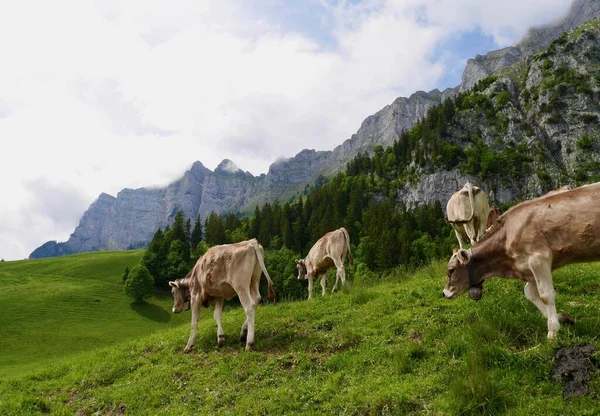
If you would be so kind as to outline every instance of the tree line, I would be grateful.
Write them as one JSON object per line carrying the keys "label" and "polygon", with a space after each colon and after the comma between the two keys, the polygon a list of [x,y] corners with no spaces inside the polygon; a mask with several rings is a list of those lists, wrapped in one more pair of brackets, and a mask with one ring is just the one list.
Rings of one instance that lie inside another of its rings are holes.
{"label": "tree line", "polygon": [[244,217],[238,213],[219,215],[213,212],[202,222],[198,216],[193,223],[179,211],[170,226],[156,231],[141,262],[154,278],[156,284],[164,286],[171,280],[183,277],[208,247],[256,238],[266,250],[266,260],[278,293],[291,298],[302,296],[304,289],[295,279],[294,258],[304,257],[316,241],[326,233],[343,226],[349,231],[356,264],[354,268],[360,275],[371,276],[399,266],[417,267],[437,258],[448,256],[456,244],[451,227],[446,222],[441,204],[437,202],[407,207],[399,196],[399,191],[407,184],[415,183],[424,172],[457,168],[484,179],[506,173],[516,177],[526,174],[530,157],[522,144],[509,144],[494,149],[484,143],[479,132],[461,133],[462,126],[458,118],[464,111],[469,110],[488,123],[496,123],[499,131],[503,129],[503,122],[497,114],[498,106],[506,105],[511,97],[499,92],[500,99],[493,100],[481,92],[494,82],[494,77],[482,80],[469,93],[462,93],[429,110],[426,117],[409,130],[402,132],[390,147],[375,146],[373,154],[359,154],[348,163],[345,170],[329,179],[322,178],[311,187],[307,195],[299,194],[283,204],[278,201],[255,207],[253,215]]}

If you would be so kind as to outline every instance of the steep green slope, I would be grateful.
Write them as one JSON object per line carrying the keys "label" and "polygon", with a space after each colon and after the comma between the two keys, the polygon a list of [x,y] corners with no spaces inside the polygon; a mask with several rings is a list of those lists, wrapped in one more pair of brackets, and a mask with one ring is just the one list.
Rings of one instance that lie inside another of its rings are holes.
{"label": "steep green slope", "polygon": [[103,347],[147,334],[157,329],[175,325],[185,319],[181,316],[174,316],[169,309],[172,304],[171,295],[154,297],[147,303],[136,305],[123,294],[121,276],[125,267],[135,265],[141,257],[143,251],[127,251],[75,255],[58,258],[0,263],[0,377],[17,374],[27,370],[37,368],[56,359],[69,357],[76,353]]}
{"label": "steep green slope", "polygon": [[600,296],[596,293],[600,283],[600,264],[571,266],[555,273],[558,308],[572,315],[576,321],[575,327],[562,327],[558,343],[551,344],[546,339],[545,319],[524,299],[521,282],[496,279],[487,283],[483,299],[476,304],[465,297],[451,302],[439,296],[444,284],[444,264],[439,262],[411,274],[398,272],[384,281],[369,287],[357,285],[336,295],[305,301],[260,306],[257,315],[257,342],[255,352],[244,352],[237,339],[244,313],[239,309],[227,311],[223,318],[227,339],[223,349],[216,348],[216,332],[211,309],[203,311],[195,352],[188,354],[181,353],[190,330],[187,325],[161,331],[127,344],[82,355],[69,363],[55,365],[27,376],[6,378],[0,382],[0,414],[29,414],[43,412],[62,414],[226,414],[509,414],[524,415],[595,414],[599,405],[600,378],[597,372],[591,374],[590,395],[578,398],[562,399],[562,386],[551,379],[554,347],[588,342],[598,346]]}

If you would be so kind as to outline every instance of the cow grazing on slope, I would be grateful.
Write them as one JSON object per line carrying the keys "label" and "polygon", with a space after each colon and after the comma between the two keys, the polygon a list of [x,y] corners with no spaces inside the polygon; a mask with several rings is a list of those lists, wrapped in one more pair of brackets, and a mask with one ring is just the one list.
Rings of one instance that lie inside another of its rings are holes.
{"label": "cow grazing on slope", "polygon": [[451,224],[454,229],[461,249],[465,247],[468,239],[472,244],[480,239],[485,234],[488,217],[490,211],[487,196],[479,187],[474,186],[468,181],[464,187],[452,195],[447,204],[447,221]]}
{"label": "cow grazing on slope", "polygon": [[169,282],[174,299],[173,313],[178,313],[182,311],[186,302],[190,301],[192,312],[191,331],[190,336],[184,351],[189,352],[193,346],[195,341],[200,305],[207,307],[210,303],[215,302],[214,318],[217,324],[218,345],[222,347],[224,340],[224,333],[221,322],[222,311],[224,300],[229,299],[237,295],[246,314],[246,318],[241,331],[241,342],[246,342],[246,350],[250,350],[254,343],[254,322],[256,308],[261,299],[259,291],[259,283],[262,272],[268,280],[268,298],[274,301],[273,283],[264,265],[264,251],[256,239],[233,244],[215,246],[209,249],[197,262],[189,274],[184,278]]}
{"label": "cow grazing on slope", "polygon": [[337,268],[336,279],[332,293],[338,289],[338,284],[341,278],[342,285],[346,284],[344,262],[348,253],[350,265],[352,262],[352,256],[350,248],[350,241],[348,231],[343,227],[326,234],[315,243],[305,259],[296,260],[299,280],[308,279],[308,299],[312,299],[313,279],[321,277],[322,295],[325,295],[326,287],[326,271],[335,266]]}
{"label": "cow grazing on slope", "polygon": [[481,297],[483,281],[494,276],[512,279],[520,279],[526,282],[524,290],[526,298],[536,306],[547,319],[548,339],[554,339],[561,323],[572,323],[566,314],[557,314],[555,304],[555,295],[552,278],[552,271],[571,263],[600,261],[600,182],[571,190],[567,190],[524,202],[512,208],[500,217],[499,221],[485,237],[473,245],[470,250],[460,249],[451,256],[447,268],[447,282],[442,295],[447,298],[453,298],[468,290],[471,297],[476,300]]}

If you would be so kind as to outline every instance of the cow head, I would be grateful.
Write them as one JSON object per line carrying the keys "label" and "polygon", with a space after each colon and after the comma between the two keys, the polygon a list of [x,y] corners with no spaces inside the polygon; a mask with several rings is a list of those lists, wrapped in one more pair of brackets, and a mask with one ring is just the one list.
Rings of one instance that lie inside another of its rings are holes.
{"label": "cow head", "polygon": [[460,249],[459,251],[455,250],[448,263],[447,270],[447,282],[442,296],[449,299],[457,297],[469,289],[469,296],[474,300],[479,300],[482,296],[482,282],[476,280],[474,269],[474,265],[471,250]]}
{"label": "cow head", "polygon": [[179,313],[185,309],[189,309],[189,300],[190,296],[188,283],[183,279],[177,279],[179,280],[169,282],[174,300],[174,304],[172,309],[173,313]]}
{"label": "cow head", "polygon": [[298,279],[301,280],[305,279],[307,274],[307,270],[304,258],[300,260],[295,260],[298,271]]}

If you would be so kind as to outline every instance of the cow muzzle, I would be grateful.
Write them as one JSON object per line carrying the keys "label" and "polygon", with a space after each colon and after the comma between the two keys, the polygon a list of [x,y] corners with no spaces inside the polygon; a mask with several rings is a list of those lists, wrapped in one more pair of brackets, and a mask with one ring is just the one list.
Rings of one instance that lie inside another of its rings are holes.
{"label": "cow muzzle", "polygon": [[454,296],[454,294],[448,290],[446,289],[444,289],[442,293],[442,297],[446,298],[447,299],[452,299]]}

